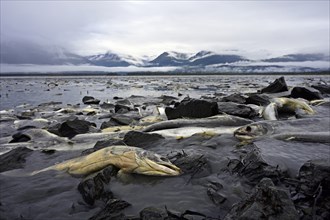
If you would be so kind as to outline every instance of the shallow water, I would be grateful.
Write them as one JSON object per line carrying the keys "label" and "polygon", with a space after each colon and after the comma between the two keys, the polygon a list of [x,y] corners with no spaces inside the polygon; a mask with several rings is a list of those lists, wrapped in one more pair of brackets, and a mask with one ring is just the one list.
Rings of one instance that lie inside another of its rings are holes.
{"label": "shallow water", "polygon": [[[101,103],[107,101],[115,103],[114,96],[129,98],[135,104],[150,106],[159,104],[161,95],[169,95],[181,99],[186,96],[199,98],[203,96],[224,96],[239,92],[244,93],[255,92],[280,76],[157,76],[139,77],[135,76],[115,77],[106,76],[84,77],[60,77],[40,77],[36,78],[22,77],[17,78],[9,77],[1,77],[1,114],[0,151],[4,152],[27,143],[8,144],[12,134],[16,131],[18,123],[6,117],[14,114],[7,109],[13,109],[15,114],[28,111],[38,106],[35,117],[45,117],[51,124],[53,119],[59,120],[67,115],[60,113],[53,113],[60,108],[80,103],[79,110],[88,107],[82,103],[82,98],[87,95],[100,99]],[[247,185],[242,177],[228,172],[227,165],[230,158],[240,158],[235,152],[241,149],[236,146],[239,142],[233,137],[232,133],[237,127],[220,128],[210,136],[192,135],[197,132],[210,131],[205,128],[186,128],[175,130],[163,140],[151,145],[147,149],[165,156],[184,151],[187,155],[200,155],[207,159],[206,169],[196,175],[186,174],[176,177],[165,178],[135,175],[131,175],[125,180],[118,178],[113,178],[107,187],[114,193],[115,197],[122,199],[133,205],[125,210],[126,214],[136,216],[144,207],[153,206],[183,212],[187,210],[197,211],[211,217],[222,217],[228,212],[232,205],[245,197],[251,191],[251,186]],[[49,171],[33,176],[28,176],[31,172],[42,169],[62,161],[80,156],[82,151],[93,147],[98,140],[105,139],[117,139],[124,135],[108,133],[110,134],[79,135],[72,139],[73,144],[61,143],[54,145],[47,144],[47,149],[56,148],[55,154],[46,154],[39,151],[46,146],[41,140],[28,144],[36,150],[27,158],[24,168],[0,173],[0,214],[9,219],[88,219],[102,209],[98,205],[88,206],[83,200],[77,188],[81,178],[75,178],[69,175],[54,171]],[[284,167],[289,170],[291,175],[295,176],[301,165],[309,159],[324,158],[329,158],[329,144],[305,143],[264,139],[256,143],[267,163],[276,166]],[[285,76],[286,81],[289,86],[316,84],[320,81],[330,82],[330,77],[322,76]],[[218,182],[224,186],[220,193],[228,199],[222,204],[218,206],[212,203],[206,192],[210,182]],[[97,109],[101,111],[95,115],[80,115],[83,119],[95,122],[98,126],[109,118],[99,119],[99,117],[109,113],[109,110]],[[314,107],[317,111],[316,118],[329,117],[329,107]],[[290,131],[295,129],[304,131],[304,124],[292,126],[284,121],[283,130]],[[325,131],[330,129],[325,123],[308,126],[314,131]],[[52,101],[63,103],[38,107],[39,104]]]}
{"label": "shallow water", "polygon": [[[280,76],[224,76],[121,76],[93,76],[73,77],[57,76],[49,77],[1,77],[0,88],[0,92],[1,96],[0,101],[1,105],[0,110],[9,109],[22,105],[27,105],[34,106],[51,101],[58,102],[62,102],[64,105],[80,103],[83,97],[87,95],[97,97],[101,102],[113,101],[113,97],[121,97],[125,98],[134,95],[158,97],[162,95],[172,95],[177,97],[180,92],[182,96],[199,97],[203,95],[207,95],[211,96],[217,93],[231,94],[237,92],[245,92],[243,93],[253,92],[267,85]],[[317,83],[321,80],[330,83],[330,77],[324,76],[285,76],[288,86],[303,85],[313,83]]]}

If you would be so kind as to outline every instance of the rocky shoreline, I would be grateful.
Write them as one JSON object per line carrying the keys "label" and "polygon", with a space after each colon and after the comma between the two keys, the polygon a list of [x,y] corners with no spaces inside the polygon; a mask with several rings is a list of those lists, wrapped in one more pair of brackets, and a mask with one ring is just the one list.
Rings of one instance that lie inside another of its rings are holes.
{"label": "rocky shoreline", "polygon": [[[89,94],[78,100],[79,104],[64,105],[60,102],[51,101],[33,106],[26,105],[13,109],[8,109],[0,111],[0,219],[89,219],[93,220],[110,219],[291,219],[330,219],[330,198],[330,126],[328,122],[330,115],[330,86],[325,82],[304,82],[297,85],[287,85],[285,78],[281,77],[265,85],[256,83],[254,92],[244,92],[244,85],[237,85],[237,92],[229,94],[221,91],[213,84],[189,85],[184,96],[180,91],[175,95],[154,96],[151,91],[147,97],[134,93],[127,97],[116,96],[110,101],[101,102],[101,98]],[[147,176],[138,174],[122,174],[116,166],[111,165],[89,175],[77,177],[58,171],[49,171],[32,176],[30,173],[63,161],[85,155],[113,145],[132,146],[158,153],[169,159],[173,164],[181,169],[183,175],[170,177]],[[234,136],[239,128],[261,122],[273,127],[278,120],[281,124],[277,130],[272,127],[272,134],[267,133],[246,141],[240,140]],[[190,98],[188,94],[190,89],[205,90],[214,94]],[[142,83],[133,83],[136,88],[152,86],[146,78]],[[51,90],[62,86],[56,82],[49,82],[46,86]],[[281,131],[292,136],[283,137],[276,132]],[[295,103],[294,107],[285,105],[288,103]],[[269,151],[270,147],[274,149],[275,154]],[[290,151],[280,150],[283,146]],[[266,120],[268,116],[273,120]]]}

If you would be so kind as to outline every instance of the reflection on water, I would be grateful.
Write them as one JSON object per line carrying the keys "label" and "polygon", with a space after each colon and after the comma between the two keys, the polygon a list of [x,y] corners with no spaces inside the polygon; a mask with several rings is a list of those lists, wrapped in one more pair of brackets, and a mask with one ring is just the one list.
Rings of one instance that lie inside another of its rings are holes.
{"label": "reflection on water", "polygon": [[[101,100],[101,102],[112,101],[114,97],[128,97],[132,95],[151,96],[156,96],[167,95],[178,96],[179,93],[183,96],[198,97],[205,95],[229,94],[239,92],[255,92],[259,89],[267,85],[280,76],[248,76],[94,76],[72,77],[68,76],[52,77],[1,77],[0,85],[1,101],[0,110],[13,108],[20,105],[27,104],[34,106],[41,103],[53,101],[60,102],[64,104],[78,104],[84,96],[88,95],[93,96]],[[288,85],[303,85],[306,83],[317,83],[321,80],[330,83],[329,77],[321,76],[286,76],[285,78]]]}

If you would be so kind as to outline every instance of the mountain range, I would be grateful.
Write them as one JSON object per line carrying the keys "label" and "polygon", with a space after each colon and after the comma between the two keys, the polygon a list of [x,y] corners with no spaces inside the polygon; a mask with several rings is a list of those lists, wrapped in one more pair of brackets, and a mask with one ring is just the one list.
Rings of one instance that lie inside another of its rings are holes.
{"label": "mountain range", "polygon": [[[131,66],[148,68],[149,67],[176,67],[182,70],[189,71],[199,71],[203,70],[222,71],[253,71],[257,70],[264,71],[277,70],[293,66],[290,71],[310,71],[329,70],[329,55],[317,53],[304,53],[290,54],[278,57],[256,60],[251,60],[243,56],[236,54],[223,54],[210,51],[201,51],[194,54],[190,53],[182,53],[174,51],[170,51],[164,52],[153,58],[138,58],[128,55],[119,54],[109,51],[105,53],[88,56],[81,56],[67,51],[59,47],[54,47],[46,49],[37,45],[18,43],[13,44],[11,43],[2,44],[0,54],[0,64],[16,64],[51,65],[82,65],[106,67],[131,67]],[[323,67],[302,65],[310,62],[323,62]]]}

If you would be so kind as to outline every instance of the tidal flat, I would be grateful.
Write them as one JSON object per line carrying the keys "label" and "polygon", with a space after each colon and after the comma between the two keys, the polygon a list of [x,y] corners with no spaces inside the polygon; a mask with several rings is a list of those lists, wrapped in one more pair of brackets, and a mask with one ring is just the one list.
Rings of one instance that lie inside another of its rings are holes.
{"label": "tidal flat", "polygon": [[[0,77],[0,218],[5,219],[217,219],[236,219],[249,217],[253,219],[273,218],[278,219],[329,219],[330,193],[330,77],[326,75],[312,76],[289,75],[284,77],[275,75],[213,76],[77,76]],[[174,176],[157,176],[131,172],[118,172],[122,167],[109,165],[82,176],[76,176],[64,171],[50,170],[33,175],[34,172],[73,158],[77,158],[113,145],[132,146],[160,154],[182,170],[181,174]],[[250,124],[265,124],[266,132],[252,133]],[[237,130],[245,126],[249,140],[238,139]],[[293,107],[277,103],[282,98],[299,104]],[[265,108],[275,102],[274,115]],[[305,104],[313,110],[307,112]],[[266,117],[275,117],[270,120]]]}

